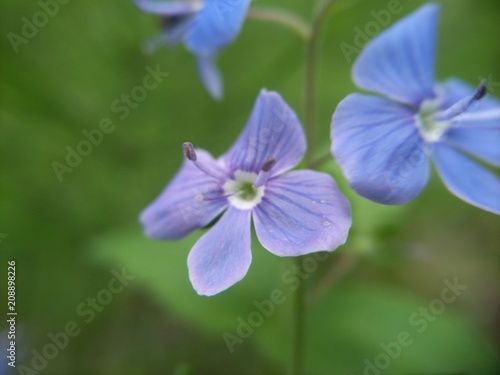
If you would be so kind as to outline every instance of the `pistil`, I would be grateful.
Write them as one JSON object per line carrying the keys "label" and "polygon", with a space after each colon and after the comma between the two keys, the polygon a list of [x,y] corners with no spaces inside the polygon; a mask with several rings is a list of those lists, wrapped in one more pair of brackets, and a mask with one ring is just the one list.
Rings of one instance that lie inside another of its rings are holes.
{"label": "pistil", "polygon": [[198,159],[196,152],[191,142],[187,142],[183,144],[183,151],[184,155],[188,160],[192,161],[195,166],[200,170],[207,175],[216,179],[220,181],[224,181],[227,180],[227,177],[223,171]]}

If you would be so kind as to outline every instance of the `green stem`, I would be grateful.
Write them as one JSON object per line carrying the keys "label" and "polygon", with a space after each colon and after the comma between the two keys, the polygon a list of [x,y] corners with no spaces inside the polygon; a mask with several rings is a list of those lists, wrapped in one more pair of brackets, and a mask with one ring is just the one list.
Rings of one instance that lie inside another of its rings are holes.
{"label": "green stem", "polygon": [[[295,292],[294,309],[295,312],[294,321],[292,362],[291,375],[302,375],[304,359],[305,335],[305,312],[306,308],[305,289],[305,280],[302,280]],[[298,257],[294,259],[296,267],[302,269],[302,257]]]}
{"label": "green stem", "polygon": [[311,28],[307,22],[297,15],[289,11],[283,9],[267,7],[251,7],[247,14],[247,18],[249,19],[272,22],[286,26],[297,33],[300,37],[306,41],[309,40],[311,33]]}
{"label": "green stem", "polygon": [[[308,36],[306,58],[305,95],[304,109],[305,113],[305,129],[308,141],[308,146],[306,156],[306,164],[308,168],[312,168],[314,163],[313,157],[315,146],[315,113],[316,91],[317,62],[319,53],[321,30],[325,19],[329,11],[334,4],[336,0],[324,0],[317,9],[314,14],[312,23]],[[295,308],[293,344],[292,355],[293,353],[291,375],[303,375],[304,363],[305,342],[306,300],[305,296],[306,290],[305,280],[303,279],[295,293]],[[301,268],[302,257],[297,257],[295,261],[297,267]]]}
{"label": "green stem", "polygon": [[337,285],[354,270],[357,264],[357,258],[350,253],[347,248],[343,253],[341,253],[322,279],[317,284],[311,293],[308,302],[312,304],[316,303],[322,295],[326,294],[329,290]]}
{"label": "green stem", "polygon": [[325,154],[315,159],[314,159],[309,167],[312,169],[316,169],[323,164],[329,161],[333,160],[330,152],[329,152]]}
{"label": "green stem", "polygon": [[315,140],[316,139],[314,126],[315,122],[316,81],[317,69],[317,62],[319,53],[321,30],[324,21],[331,7],[335,4],[336,0],[324,0],[317,9],[314,16],[309,40],[307,44],[306,65],[305,90],[305,129],[308,141],[308,146],[306,156],[306,162],[308,167],[313,166],[313,157],[316,144]]}

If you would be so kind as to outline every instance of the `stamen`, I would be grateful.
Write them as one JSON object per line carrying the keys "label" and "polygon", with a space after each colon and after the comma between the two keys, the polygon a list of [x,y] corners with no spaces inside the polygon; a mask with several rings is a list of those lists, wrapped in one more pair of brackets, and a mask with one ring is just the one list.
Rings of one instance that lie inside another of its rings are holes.
{"label": "stamen", "polygon": [[487,110],[476,112],[463,114],[460,119],[463,121],[483,121],[496,120],[500,120],[500,109],[490,109],[492,110]]}
{"label": "stamen", "polygon": [[471,97],[465,98],[459,101],[443,112],[434,117],[432,121],[447,121],[452,119],[463,113],[475,102],[485,97],[487,93],[487,87],[486,80],[483,80],[480,84],[475,92]]}
{"label": "stamen", "polygon": [[270,173],[270,171],[277,161],[275,159],[272,155],[262,166],[260,171],[257,177],[257,179],[254,185],[256,188],[263,186],[267,181],[269,177]]}
{"label": "stamen", "polygon": [[209,165],[198,159],[196,152],[191,142],[185,142],[183,145],[183,151],[184,155],[188,160],[192,161],[195,166],[204,173],[209,176],[221,181],[225,181],[227,179],[227,175],[220,169],[216,168],[215,166]]}
{"label": "stamen", "polygon": [[193,161],[193,162],[197,160],[197,156],[193,146],[192,143],[188,142],[184,142],[186,143],[183,143],[183,152],[185,156],[188,160]]}

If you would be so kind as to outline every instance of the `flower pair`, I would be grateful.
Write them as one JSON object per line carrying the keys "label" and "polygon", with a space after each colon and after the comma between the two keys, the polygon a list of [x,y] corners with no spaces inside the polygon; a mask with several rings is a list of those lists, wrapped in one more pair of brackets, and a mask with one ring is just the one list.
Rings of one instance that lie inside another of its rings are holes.
{"label": "flower pair", "polygon": [[[403,204],[416,197],[428,182],[431,158],[449,190],[468,203],[500,215],[500,179],[482,164],[500,165],[500,102],[488,97],[485,82],[475,89],[455,79],[439,84],[434,83],[434,63],[436,30],[439,8],[432,4],[422,7],[381,34],[366,46],[353,67],[353,78],[359,87],[377,93],[381,96],[351,94],[339,104],[332,118],[332,152],[353,189],[362,196],[382,204]],[[185,161],[181,169],[164,191],[140,216],[147,235],[158,239],[175,240],[206,226],[223,213],[214,226],[198,240],[187,258],[191,282],[199,294],[212,295],[226,289],[244,277],[251,263],[250,227],[253,220],[257,236],[264,248],[279,256],[296,256],[323,250],[333,250],[345,242],[351,222],[350,205],[329,175],[309,170],[290,171],[303,157],[306,145],[304,134],[296,115],[277,93],[264,91],[260,93],[247,126],[231,149],[217,160],[203,150],[196,150],[188,143],[184,145]]]}

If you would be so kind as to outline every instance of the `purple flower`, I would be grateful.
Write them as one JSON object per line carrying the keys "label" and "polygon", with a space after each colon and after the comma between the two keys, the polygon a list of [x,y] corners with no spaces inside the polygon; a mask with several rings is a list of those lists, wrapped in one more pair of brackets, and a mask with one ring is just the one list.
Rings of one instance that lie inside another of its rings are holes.
{"label": "purple flower", "polygon": [[330,175],[310,170],[290,171],[303,157],[306,147],[305,136],[296,115],[277,93],[262,90],[257,100],[247,126],[230,150],[217,160],[204,150],[195,150],[190,143],[184,144],[185,162],[176,176],[156,200],[142,212],[140,219],[148,236],[165,240],[177,240],[197,229],[205,227],[222,213],[222,217],[209,231],[202,236],[191,250],[188,261],[190,279],[196,291],[203,295],[214,295],[228,288],[243,278],[248,271],[251,261],[251,221],[253,220],[257,236],[262,246],[277,256],[297,256],[323,250],[334,250],[345,242],[351,222],[350,206]]}
{"label": "purple flower", "polygon": [[400,204],[408,202],[419,194],[428,181],[431,159],[438,173],[449,190],[464,201],[488,211],[500,214],[500,179],[482,164],[500,165],[500,102],[492,98],[484,98],[487,92],[484,82],[476,89],[456,79],[434,84],[434,63],[436,32],[439,10],[436,4],[428,4],[394,25],[371,41],[362,52],[353,67],[353,78],[357,85],[363,89],[373,91],[381,96],[351,94],[340,103],[333,115],[331,133],[333,143],[331,150],[341,167],[352,188],[362,196],[382,204]]}
{"label": "purple flower", "polygon": [[161,42],[170,45],[183,42],[187,49],[196,56],[199,75],[207,91],[216,99],[221,99],[223,95],[223,88],[221,75],[215,64],[216,57],[219,51],[235,39],[241,29],[251,0],[135,0],[136,5],[143,11],[160,15],[164,20],[163,32]]}

